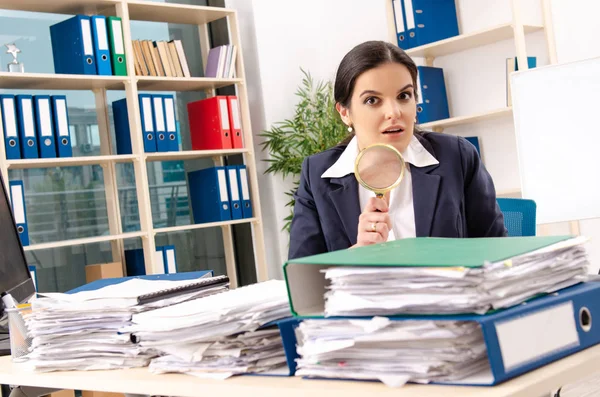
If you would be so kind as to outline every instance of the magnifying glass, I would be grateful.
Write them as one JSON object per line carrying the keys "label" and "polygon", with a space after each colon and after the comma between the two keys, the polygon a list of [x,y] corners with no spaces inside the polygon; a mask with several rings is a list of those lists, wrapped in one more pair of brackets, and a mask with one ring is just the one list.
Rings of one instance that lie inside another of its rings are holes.
{"label": "magnifying glass", "polygon": [[355,161],[355,176],[360,184],[367,189],[374,192],[378,198],[382,198],[386,193],[399,185],[404,175],[405,167],[405,162],[400,152],[391,145],[378,143],[368,146],[359,153]]}

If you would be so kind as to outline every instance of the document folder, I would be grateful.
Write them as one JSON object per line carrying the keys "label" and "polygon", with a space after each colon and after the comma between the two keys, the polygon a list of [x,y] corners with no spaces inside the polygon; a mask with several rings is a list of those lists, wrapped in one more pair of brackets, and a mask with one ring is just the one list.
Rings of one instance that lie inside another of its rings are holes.
{"label": "document folder", "polygon": [[[600,282],[591,281],[566,288],[551,294],[533,299],[514,307],[483,315],[429,316],[405,316],[387,317],[393,321],[434,321],[438,322],[451,321],[460,321],[475,322],[479,324],[483,335],[489,367],[471,376],[458,380],[436,383],[460,385],[492,386],[513,378],[600,343],[600,327],[597,320],[600,316]],[[369,320],[371,317],[353,318],[353,320]],[[338,317],[328,320],[343,320],[348,318]],[[296,339],[285,342],[296,345]],[[295,339],[295,333],[287,334]],[[312,319],[319,321],[328,319]]]}
{"label": "document folder", "polygon": [[192,147],[193,150],[208,150],[231,149],[232,145],[230,124],[229,117],[227,96],[217,96],[189,103],[187,105]]}
{"label": "document folder", "polygon": [[169,143],[167,134],[166,129],[165,114],[163,98],[161,95],[152,95],[153,106],[152,107],[154,121],[156,142],[156,152],[165,152],[169,151]]}
{"label": "document folder", "polygon": [[229,95],[231,96],[227,96],[228,106],[228,110],[230,123],[232,146],[232,148],[244,148],[241,118],[238,98],[235,96]]}
{"label": "document folder", "polygon": [[90,17],[82,15],[76,15],[76,16],[51,26],[50,31],[55,72],[61,74],[80,74],[97,75],[92,34],[91,21]]}
{"label": "document folder", "polygon": [[0,95],[0,129],[3,130],[3,134],[5,143],[6,160],[22,159],[17,125],[14,96],[14,95]]}
{"label": "document folder", "polygon": [[449,109],[445,84],[444,74],[442,68],[422,66],[418,66],[418,76],[417,80],[418,90],[420,94],[417,106],[418,118],[419,123],[424,123],[449,118]]}
{"label": "document folder", "polygon": [[252,218],[253,214],[252,205],[250,196],[248,179],[247,174],[247,167],[244,165],[238,165],[238,176],[239,188],[241,196],[241,200],[242,208],[243,218]]}
{"label": "document folder", "polygon": [[34,104],[37,135],[39,146],[39,158],[56,158],[57,154],[53,122],[51,109],[50,96],[46,95],[37,95],[33,97]]}
{"label": "document folder", "polygon": [[529,254],[543,248],[551,249],[574,240],[569,236],[535,236],[531,237],[515,237],[464,239],[458,238],[409,238],[368,246],[336,251],[289,260],[284,265],[283,270],[288,289],[291,311],[296,316],[323,316],[325,312],[325,293],[328,292],[327,283],[323,270],[342,266],[355,268],[362,267],[372,268],[374,272],[379,270],[384,271],[391,268],[426,268],[458,270],[463,269],[484,269],[485,265],[501,263],[509,267],[518,256]]}
{"label": "document folder", "polygon": [[225,167],[212,167],[188,173],[188,178],[189,192],[193,215],[193,219],[196,224],[231,220],[230,200],[228,190],[226,171]]}
{"label": "document folder", "polygon": [[33,100],[31,95],[17,95],[15,98],[16,104],[18,125],[19,139],[21,146],[21,152],[22,158],[26,159],[39,158],[38,143],[35,125],[34,111],[33,104]]}
{"label": "document folder", "polygon": [[30,243],[28,233],[26,210],[23,182],[14,180],[9,182],[11,202],[12,209],[15,222],[22,246],[28,246]]}
{"label": "document folder", "polygon": [[111,16],[106,18],[108,33],[110,52],[112,70],[114,75],[123,76],[127,76],[126,59],[122,28],[122,22],[120,17],[115,17]]}
{"label": "document folder", "polygon": [[168,151],[179,151],[179,144],[177,122],[176,123],[175,103],[173,95],[163,95],[165,113],[166,129],[167,136],[168,142]]}
{"label": "document folder", "polygon": [[455,0],[412,0],[412,6],[414,14],[414,19],[416,28],[415,33],[415,39],[413,47],[421,46],[452,37],[457,36],[459,32]]}
{"label": "document folder", "polygon": [[147,280],[168,280],[175,281],[196,279],[202,277],[213,277],[213,270],[207,270],[205,271],[184,272],[173,274],[165,274],[145,275],[102,279],[96,280],[66,292],[70,294],[83,291],[97,290],[106,286],[121,283],[136,278]]}
{"label": "document folder", "polygon": [[405,50],[408,49],[408,41],[406,35],[406,30],[405,28],[406,24],[404,16],[403,7],[402,2],[405,0],[393,0],[392,4],[396,29],[397,43],[400,48]]}
{"label": "document folder", "polygon": [[113,73],[111,64],[110,53],[106,21],[106,17],[102,16],[92,16],[91,21],[94,50],[94,54],[96,62],[96,70],[98,75],[112,75]]}
{"label": "document folder", "polygon": [[65,95],[53,95],[51,98],[54,128],[57,151],[58,157],[72,157],[72,150],[68,116],[68,109]]}
{"label": "document folder", "polygon": [[236,166],[226,166],[227,174],[227,180],[228,190],[230,198],[231,208],[231,219],[243,219],[243,214],[242,205],[240,191],[238,179],[238,171]]}

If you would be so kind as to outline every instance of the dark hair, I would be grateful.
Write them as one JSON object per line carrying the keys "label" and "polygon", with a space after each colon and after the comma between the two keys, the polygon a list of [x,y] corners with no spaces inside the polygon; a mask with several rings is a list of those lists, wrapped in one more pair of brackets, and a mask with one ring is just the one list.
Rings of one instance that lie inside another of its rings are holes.
{"label": "dark hair", "polygon": [[[390,43],[383,41],[368,41],[356,46],[345,55],[340,64],[337,71],[334,86],[334,101],[345,107],[349,107],[357,78],[363,73],[386,63],[397,63],[406,67],[410,74],[413,82],[415,99],[418,99],[417,84],[417,67],[413,60],[400,48]],[[347,144],[355,134],[351,133],[341,144]]]}

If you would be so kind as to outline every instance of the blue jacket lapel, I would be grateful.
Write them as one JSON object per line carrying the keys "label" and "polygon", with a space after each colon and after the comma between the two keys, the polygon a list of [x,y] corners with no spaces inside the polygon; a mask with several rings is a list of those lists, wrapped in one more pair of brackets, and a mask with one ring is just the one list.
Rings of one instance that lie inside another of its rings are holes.
{"label": "blue jacket lapel", "polygon": [[358,192],[358,183],[353,173],[340,178],[331,178],[330,181],[332,184],[333,190],[329,192],[329,196],[341,220],[348,239],[351,245],[356,244],[356,240],[358,228],[358,221],[360,214],[360,206]]}
{"label": "blue jacket lapel", "polygon": [[[437,203],[439,187],[441,176],[436,174],[431,174],[431,172],[439,167],[439,164],[420,168],[410,166],[413,190],[413,202],[415,217],[416,237],[428,237],[431,232],[433,218]],[[425,148],[433,156],[437,158],[433,149],[427,139],[417,134],[416,137]]]}

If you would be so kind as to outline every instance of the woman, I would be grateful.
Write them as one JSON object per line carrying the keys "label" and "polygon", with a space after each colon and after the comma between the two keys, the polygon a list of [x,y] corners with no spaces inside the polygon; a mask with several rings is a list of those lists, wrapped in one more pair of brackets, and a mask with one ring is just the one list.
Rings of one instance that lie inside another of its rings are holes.
{"label": "woman", "polygon": [[[497,204],[493,181],[482,163],[473,145],[461,137],[436,133],[415,131],[417,108],[417,68],[412,59],[396,46],[382,41],[369,41],[354,47],[342,60],[337,72],[334,90],[336,108],[351,134],[348,142],[307,158],[303,162],[299,188],[295,195],[294,217],[291,225],[289,259],[408,237],[490,237],[507,235],[502,214]],[[373,143],[385,143],[393,145],[403,156],[407,164],[401,184],[381,199],[357,183],[354,173],[354,162],[359,151]]]}

